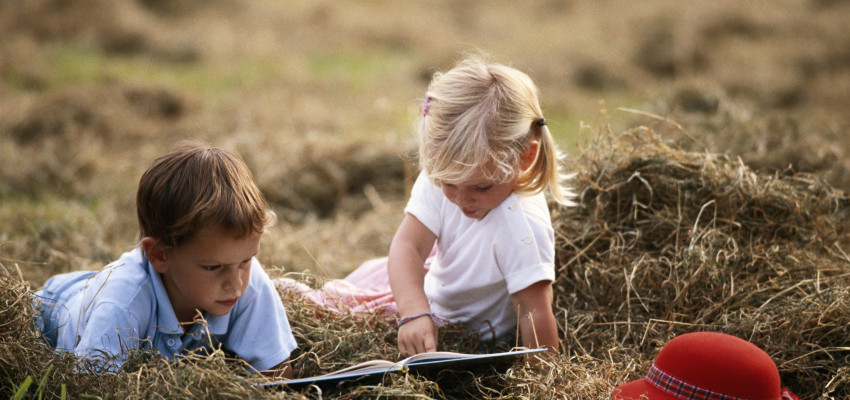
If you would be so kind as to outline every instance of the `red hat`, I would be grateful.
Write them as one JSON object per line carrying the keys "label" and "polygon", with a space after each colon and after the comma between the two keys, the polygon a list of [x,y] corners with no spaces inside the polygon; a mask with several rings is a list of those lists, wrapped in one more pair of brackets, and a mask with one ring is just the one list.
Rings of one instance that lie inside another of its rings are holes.
{"label": "red hat", "polygon": [[658,354],[647,375],[643,378],[620,385],[611,393],[614,400],[639,399],[645,394],[649,400],[800,400],[796,395],[781,387],[779,374],[776,366],[770,356],[754,344],[734,336],[713,332],[694,332],[675,337],[666,344]]}

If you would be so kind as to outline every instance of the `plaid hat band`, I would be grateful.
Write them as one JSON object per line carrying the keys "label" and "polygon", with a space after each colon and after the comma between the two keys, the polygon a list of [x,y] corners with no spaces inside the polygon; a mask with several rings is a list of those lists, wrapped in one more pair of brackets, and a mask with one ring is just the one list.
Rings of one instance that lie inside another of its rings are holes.
{"label": "plaid hat band", "polygon": [[653,363],[645,378],[648,382],[657,388],[679,399],[690,400],[748,400],[739,397],[726,395],[682,381],[660,369]]}
{"label": "plaid hat band", "polygon": [[[688,400],[749,400],[738,397],[716,392],[699,386],[690,384],[675,377],[658,368],[653,362],[645,378],[645,380],[658,389],[663,391],[679,399]],[[781,392],[781,400],[800,400],[800,398],[793,393],[789,392],[787,388],[783,388]]]}

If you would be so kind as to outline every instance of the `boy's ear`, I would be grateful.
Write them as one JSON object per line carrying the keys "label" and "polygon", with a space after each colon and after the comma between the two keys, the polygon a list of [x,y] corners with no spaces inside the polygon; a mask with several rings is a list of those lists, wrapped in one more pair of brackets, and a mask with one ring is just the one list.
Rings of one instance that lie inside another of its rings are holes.
{"label": "boy's ear", "polygon": [[529,169],[537,158],[539,149],[539,142],[535,140],[529,141],[529,146],[523,154],[521,158],[521,163],[522,171],[525,171]]}
{"label": "boy's ear", "polygon": [[168,270],[167,263],[167,253],[165,248],[160,244],[159,240],[152,237],[146,237],[141,240],[141,247],[151,264],[158,273],[164,273]]}

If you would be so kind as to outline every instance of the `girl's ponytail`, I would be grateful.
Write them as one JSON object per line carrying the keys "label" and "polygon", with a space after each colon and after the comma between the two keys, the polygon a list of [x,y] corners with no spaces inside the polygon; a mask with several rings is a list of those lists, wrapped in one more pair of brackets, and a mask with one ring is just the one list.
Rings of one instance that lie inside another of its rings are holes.
{"label": "girl's ponytail", "polygon": [[563,183],[568,177],[561,172],[560,161],[562,157],[543,118],[538,118],[532,126],[532,140],[537,140],[539,146],[536,158],[531,166],[525,173],[519,184],[518,190],[533,192],[541,191],[548,188],[553,200],[562,205],[569,206],[576,205],[571,199],[574,195]]}

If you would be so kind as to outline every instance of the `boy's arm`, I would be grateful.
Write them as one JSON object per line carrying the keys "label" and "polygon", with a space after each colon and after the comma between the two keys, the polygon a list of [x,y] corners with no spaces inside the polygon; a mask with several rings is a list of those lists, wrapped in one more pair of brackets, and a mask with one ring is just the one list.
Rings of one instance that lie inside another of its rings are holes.
{"label": "boy's arm", "polygon": [[[390,285],[399,310],[399,317],[403,318],[430,312],[430,306],[424,291],[424,264],[434,245],[437,237],[428,228],[412,215],[406,214],[392,241],[388,258],[388,272]],[[408,355],[436,351],[438,330],[431,318],[423,316],[407,322],[399,328],[398,343],[400,352],[404,355]]]}
{"label": "boy's arm", "polygon": [[291,365],[290,359],[288,358],[283,362],[276,366],[262,372],[262,374],[274,379],[293,379],[293,371]]}
{"label": "boy's arm", "polygon": [[[108,302],[100,302],[93,306],[91,312],[86,323],[85,329],[78,329],[71,338],[77,342],[73,344],[74,353],[78,356],[86,358],[100,358],[108,360],[108,365],[115,370],[123,364],[127,350],[141,348],[140,337],[144,335],[145,329],[134,314],[125,307]],[[58,347],[64,347],[61,342]]]}
{"label": "boy's arm", "polygon": [[539,281],[524,289],[512,294],[512,304],[519,318],[519,325],[523,346],[531,348],[547,347],[550,353],[558,352],[559,341],[556,322],[552,311],[553,293],[551,281]]}

